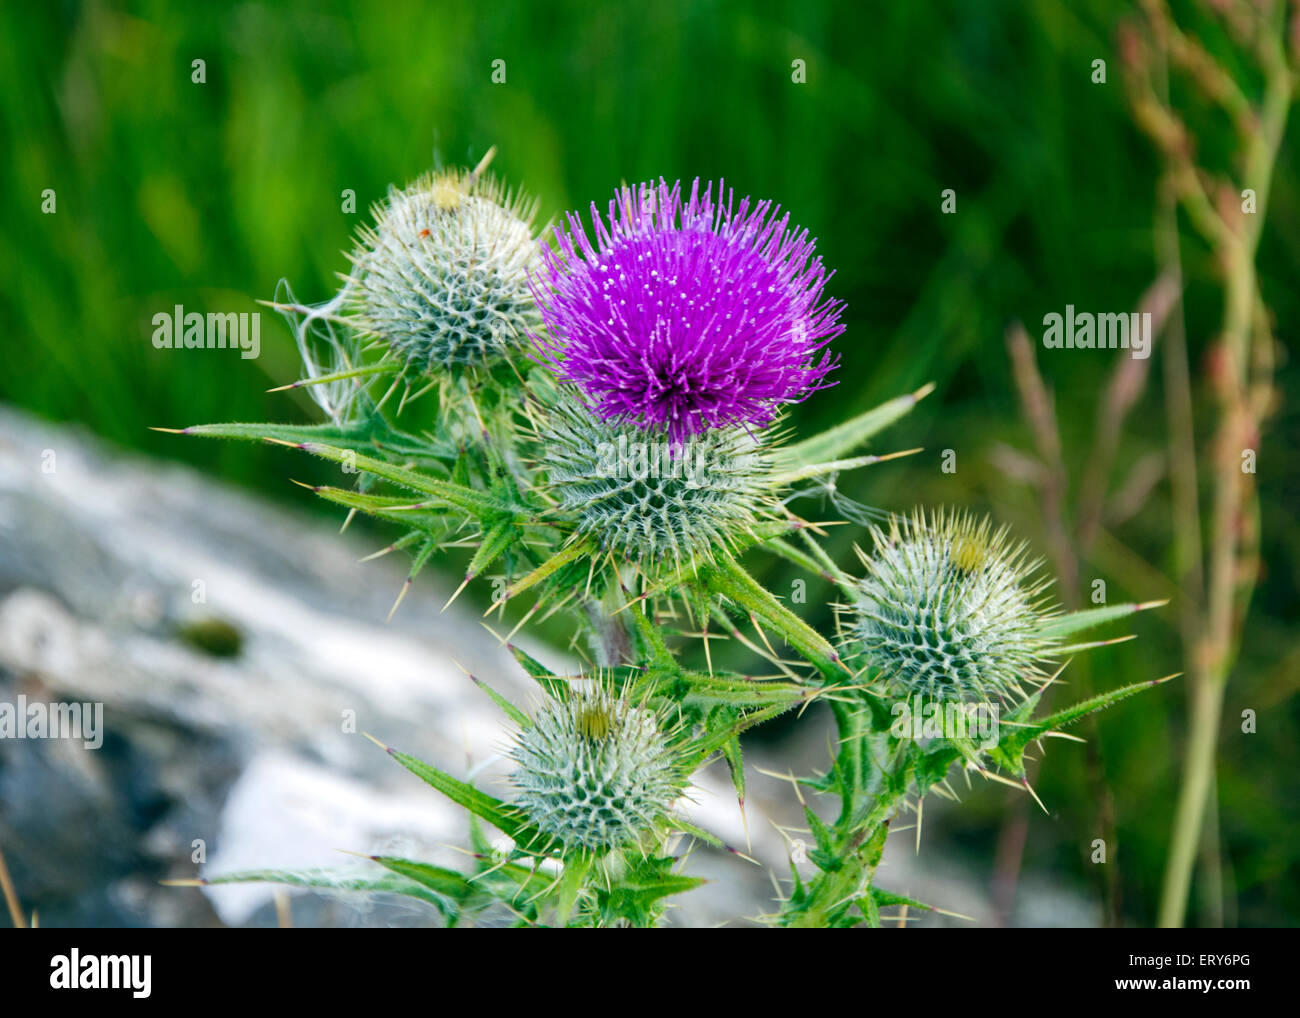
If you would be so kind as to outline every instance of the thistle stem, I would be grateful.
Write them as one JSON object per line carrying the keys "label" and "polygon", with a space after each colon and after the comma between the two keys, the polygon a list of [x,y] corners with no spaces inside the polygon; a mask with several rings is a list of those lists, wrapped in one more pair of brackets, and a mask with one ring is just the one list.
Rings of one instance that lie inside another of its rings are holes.
{"label": "thistle stem", "polygon": [[[840,740],[833,767],[841,782],[841,811],[832,829],[831,840],[836,860],[810,881],[804,895],[787,901],[779,919],[781,925],[790,928],[832,927],[869,890],[880,856],[890,820],[896,814],[906,781],[884,782],[876,789],[867,768],[876,766],[864,750],[869,724],[860,708],[833,700],[831,704]],[[870,922],[875,911],[863,909]]]}

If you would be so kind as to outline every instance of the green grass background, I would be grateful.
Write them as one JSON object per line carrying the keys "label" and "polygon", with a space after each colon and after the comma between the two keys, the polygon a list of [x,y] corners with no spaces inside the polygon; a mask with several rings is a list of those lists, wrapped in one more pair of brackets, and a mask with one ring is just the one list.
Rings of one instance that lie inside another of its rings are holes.
{"label": "green grass background", "polygon": [[[804,433],[932,380],[938,391],[878,444],[879,451],[922,445],[925,453],[843,481],[848,494],[885,509],[954,502],[988,510],[1046,551],[1036,497],[1002,478],[989,459],[994,444],[1033,445],[1018,410],[1002,337],[1008,320],[1023,319],[1037,338],[1047,311],[1130,309],[1154,275],[1152,224],[1156,161],[1127,114],[1114,32],[1128,5],[1094,0],[1003,2],[529,4],[355,2],[202,4],[10,3],[0,9],[0,202],[0,399],[155,456],[185,460],[230,481],[306,506],[309,497],[283,482],[314,468],[275,449],[177,440],[145,429],[218,420],[310,420],[310,402],[264,389],[296,377],[290,333],[266,312],[259,361],[220,351],[175,353],[151,347],[149,318],[179,302],[189,310],[252,311],[285,277],[304,301],[325,300],[368,204],[441,158],[471,164],[493,143],[500,148],[494,169],[541,196],[543,218],[605,199],[620,180],[724,177],[741,192],[776,199],[815,234],[848,309],[838,386],[798,408],[794,420]],[[1292,925],[1300,921],[1297,594],[1296,368],[1281,366],[1282,409],[1259,457],[1266,566],[1227,699],[1220,778],[1221,828],[1234,923]],[[1112,711],[1099,727],[1099,766],[1115,800],[1118,844],[1110,847],[1128,923],[1154,919],[1184,731],[1184,692],[1177,682]],[[1039,784],[1051,815],[1032,815],[1025,866],[1098,894],[1099,872],[1088,860],[1100,808],[1082,750],[1057,742]],[[1144,510],[1101,544],[1083,579],[1106,578],[1110,600],[1166,596],[1170,555],[1168,486],[1162,484]],[[1284,148],[1260,258],[1262,281],[1285,342],[1297,323],[1300,211],[1294,129]],[[1117,354],[1037,350],[1056,397],[1068,466],[1081,475],[1099,394]],[[1181,670],[1174,612],[1139,619],[1140,642],[1095,652],[1087,679],[1103,687]],[[1213,420],[1199,365],[1220,320],[1214,269],[1202,247],[1186,241],[1188,331],[1202,439]],[[987,873],[1007,794],[983,787],[947,822],[948,834]],[[1120,472],[1163,441],[1159,368],[1120,445]],[[805,613],[825,623],[828,591],[813,583]],[[1240,736],[1236,719],[1246,707],[1260,711],[1259,734]],[[1211,159],[1227,155],[1217,127],[1202,141]],[[957,214],[940,215],[942,189],[956,189]],[[834,550],[846,561],[855,535],[840,529]],[[343,189],[356,190],[358,215],[340,212]],[[1091,61],[1107,60],[1108,82],[1091,83]],[[957,473],[940,472],[941,450],[956,450]],[[57,191],[57,214],[40,213],[44,189]],[[192,60],[206,60],[206,84],[191,83]],[[793,60],[806,60],[807,84],[791,82]],[[506,61],[506,84],[490,82],[495,59]],[[767,576],[779,591],[794,577],[775,569]]]}

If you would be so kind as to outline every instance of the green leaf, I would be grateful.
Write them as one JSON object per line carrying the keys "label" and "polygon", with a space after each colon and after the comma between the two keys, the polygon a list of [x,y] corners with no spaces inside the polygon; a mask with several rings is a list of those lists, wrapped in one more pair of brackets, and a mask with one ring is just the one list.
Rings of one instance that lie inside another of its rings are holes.
{"label": "green leaf", "polygon": [[384,496],[362,493],[355,490],[328,486],[321,486],[310,489],[317,495],[330,502],[403,525],[416,526],[423,524],[426,528],[441,524],[447,517],[447,509],[440,507],[429,507],[414,511],[410,508],[412,503],[409,497]]}
{"label": "green leaf", "polygon": [[831,830],[817,815],[809,806],[805,805],[803,809],[817,848],[812,855],[821,857],[810,859],[822,869],[827,870],[836,869],[840,865],[835,850],[834,836]]}
{"label": "green leaf", "polygon": [[870,895],[878,907],[906,906],[920,909],[926,911],[932,911],[934,907],[915,899],[882,889],[873,885],[869,890]]}
{"label": "green leaf", "polygon": [[687,771],[692,771],[714,753],[721,751],[727,741],[742,732],[776,716],[790,709],[791,704],[778,702],[742,715],[732,724],[718,731],[709,731],[685,745],[679,762]]}
{"label": "green leaf", "polygon": [[673,816],[670,822],[672,829],[691,836],[715,847],[724,848],[725,844],[719,837],[685,820],[679,816]]}
{"label": "green leaf", "polygon": [[460,902],[479,891],[467,876],[441,866],[434,866],[430,863],[399,858],[394,855],[369,855],[374,861],[384,868],[413,880],[425,887]]}
{"label": "green leaf", "polygon": [[479,904],[489,899],[485,892],[462,874],[452,870],[430,864],[389,856],[371,856],[372,860],[387,869],[427,888],[434,893],[448,900],[448,907],[445,911],[450,922],[454,922],[458,915],[458,909],[451,907],[451,903],[463,905],[476,898],[480,899]]}
{"label": "green leaf", "polygon": [[1027,735],[1025,728],[1012,732],[1016,737],[1024,737],[1027,742],[1048,731],[1057,731],[1077,721],[1088,714],[1105,709],[1134,695],[1165,683],[1177,677],[1177,673],[1157,679],[1133,684],[1104,692],[1037,720],[1030,727],[1029,731],[1036,729],[1038,734]]}
{"label": "green leaf", "polygon": [[869,895],[857,901],[869,928],[877,929],[882,927],[879,905],[873,895]]}
{"label": "green leaf", "polygon": [[467,569],[467,577],[472,578],[481,575],[503,553],[514,543],[520,540],[521,535],[513,524],[513,520],[507,519],[488,527],[480,539],[480,543]]}
{"label": "green leaf", "polygon": [[549,695],[558,700],[563,701],[567,699],[569,692],[569,685],[564,678],[555,674],[518,647],[512,644],[506,644],[509,650],[527,674],[537,682]]}
{"label": "green leaf", "polygon": [[721,704],[738,708],[753,708],[778,703],[792,707],[806,700],[814,690],[782,679],[754,679],[729,673],[706,673],[683,670],[675,674],[675,679],[685,690],[682,700],[684,705],[699,709],[703,713]]}
{"label": "green leaf", "polygon": [[273,883],[318,890],[375,893],[394,893],[417,898],[442,909],[446,903],[444,898],[423,885],[397,873],[389,873],[372,877],[320,869],[299,871],[266,869],[241,871],[200,879],[197,883],[207,886],[246,883]]}
{"label": "green leaf", "polygon": [[722,749],[739,803],[743,809],[746,798],[746,779],[742,753],[739,738],[735,737],[725,743]]}
{"label": "green leaf", "polygon": [[192,426],[179,430],[179,434],[195,436],[247,441],[272,441],[294,445],[309,441],[322,441],[359,451],[373,447],[370,429],[360,426],[343,428],[332,424],[296,425],[231,422]]}
{"label": "green leaf", "polygon": [[643,605],[635,605],[627,609],[643,645],[644,655],[653,667],[669,674],[674,674],[679,671],[676,661],[666,644],[660,630],[645,612]]}
{"label": "green leaf", "polygon": [[787,485],[832,473],[837,473],[857,469],[914,454],[921,449],[913,449],[882,455],[865,455],[851,458],[818,462],[800,466],[793,466],[771,476],[772,484]]}
{"label": "green leaf", "polygon": [[670,896],[687,892],[708,883],[705,879],[678,874],[667,874],[655,879],[642,882],[621,881],[610,892],[610,908],[624,913],[631,906],[634,911],[648,912],[654,904]]}
{"label": "green leaf", "polygon": [[367,365],[363,365],[332,373],[304,379],[270,390],[272,392],[291,390],[373,375],[396,373],[402,366],[398,361],[394,360]]}
{"label": "green leaf", "polygon": [[812,437],[778,450],[774,471],[794,470],[806,465],[841,458],[860,447],[876,434],[908,413],[916,404],[933,390],[933,385],[928,385],[913,393],[893,399]]}
{"label": "green leaf", "polygon": [[1016,776],[1024,776],[1023,753],[1028,744],[1050,731],[1057,731],[1091,713],[1107,708],[1138,693],[1168,682],[1178,675],[1171,675],[1158,679],[1129,685],[1102,693],[1042,718],[1012,727],[1009,733],[1001,737],[998,744],[987,751],[990,760]]}
{"label": "green leaf", "polygon": [[848,671],[840,661],[834,649],[823,637],[787,608],[762,586],[736,561],[728,558],[700,570],[701,577],[714,592],[725,596],[740,608],[753,614],[792,647],[796,649],[828,677],[840,678]]}
{"label": "green leaf", "polygon": [[918,792],[922,794],[943,781],[952,765],[960,756],[959,752],[949,744],[943,743],[940,747],[927,752],[918,754],[914,771]]}
{"label": "green leaf", "polygon": [[634,864],[628,871],[607,887],[599,883],[593,885],[603,922],[607,924],[621,920],[636,926],[653,926],[664,911],[660,903],[667,897],[689,891],[706,883],[703,879],[671,872],[676,860],[669,858],[649,858]]}
{"label": "green leaf", "polygon": [[585,856],[577,855],[565,859],[557,889],[556,904],[558,920],[561,926],[567,926],[591,865],[591,859]]}
{"label": "green leaf", "polygon": [[1139,603],[1129,603],[1095,609],[1076,611],[1047,620],[1038,628],[1038,635],[1053,638],[1062,638],[1082,630],[1167,604],[1167,600]]}
{"label": "green leaf", "polygon": [[473,680],[513,722],[522,729],[531,728],[533,723],[526,713],[484,681],[471,675]]}
{"label": "green leaf", "polygon": [[297,448],[327,460],[342,463],[414,491],[431,496],[435,499],[455,506],[472,515],[479,516],[513,510],[509,505],[486,493],[434,477],[349,450],[317,442],[292,443]]}
{"label": "green leaf", "polygon": [[447,797],[494,826],[512,839],[520,846],[542,848],[549,841],[542,832],[502,801],[407,754],[385,747],[386,751],[403,766]]}
{"label": "green leaf", "polygon": [[[451,454],[451,448],[437,439],[419,439],[396,430],[379,414],[346,426],[332,424],[292,425],[269,423],[243,423],[235,422],[193,426],[181,429],[177,433],[185,435],[244,441],[268,441],[297,447],[304,443],[321,442],[360,453],[380,450],[393,457],[416,461],[445,473],[446,468],[442,460]],[[155,429],[169,431],[174,429]]]}
{"label": "green leaf", "polygon": [[503,593],[502,598],[509,599],[541,582],[566,565],[587,554],[592,550],[586,541],[576,541],[557,552],[527,575],[511,584]]}

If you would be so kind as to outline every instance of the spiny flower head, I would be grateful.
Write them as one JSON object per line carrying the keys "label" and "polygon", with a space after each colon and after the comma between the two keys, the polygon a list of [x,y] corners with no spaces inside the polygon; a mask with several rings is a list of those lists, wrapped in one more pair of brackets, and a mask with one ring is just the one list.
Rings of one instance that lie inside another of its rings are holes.
{"label": "spiny flower head", "polygon": [[634,425],[600,420],[571,398],[561,395],[546,411],[538,430],[539,460],[546,473],[545,488],[557,502],[557,513],[572,521],[576,534],[593,540],[599,549],[650,574],[692,569],[726,551],[775,506],[770,479],[769,434],[735,428],[715,429],[677,440],[663,427],[645,430]]}
{"label": "spiny flower head", "polygon": [[633,704],[602,687],[589,690],[572,689],[566,699],[549,699],[520,733],[510,755],[516,765],[511,779],[517,790],[515,804],[545,833],[568,851],[581,850],[599,854],[635,843],[662,824],[687,783],[677,764],[671,736],[653,709]]}
{"label": "spiny flower head", "polygon": [[374,228],[363,228],[350,282],[351,322],[363,332],[382,338],[405,364],[419,373],[434,374],[485,365],[521,347],[540,321],[530,289],[528,272],[540,266],[539,248],[531,226],[536,203],[506,191],[498,181],[482,173],[483,164],[474,172],[454,169],[425,176],[402,191],[391,191],[386,202],[376,207]]}
{"label": "spiny flower head", "polygon": [[1040,598],[1048,583],[1034,578],[1039,562],[1026,562],[1026,545],[1012,543],[1005,528],[993,532],[989,522],[966,515],[937,512],[927,519],[921,513],[891,522],[888,532],[873,526],[874,553],[861,556],[867,572],[858,584],[857,598],[848,611],[850,644],[898,695],[919,694],[936,700],[1005,701],[1021,696],[1021,683],[1042,677],[1038,665],[1055,643],[1042,634],[1042,623],[1052,615]]}
{"label": "spiny flower head", "polygon": [[698,179],[684,201],[680,184],[661,183],[618,190],[603,221],[593,203],[594,246],[578,216],[568,216],[568,231],[556,227],[557,250],[544,249],[545,266],[535,293],[548,334],[537,339],[540,354],[564,381],[580,384],[602,418],[664,432],[679,441],[713,428],[768,424],[781,404],[797,401],[823,386],[836,360],[824,347],[844,330],[839,320],[843,304],[821,298],[828,278],[807,231],[797,231],[770,201],[736,203],[720,182],[716,200],[710,183],[701,194]]}

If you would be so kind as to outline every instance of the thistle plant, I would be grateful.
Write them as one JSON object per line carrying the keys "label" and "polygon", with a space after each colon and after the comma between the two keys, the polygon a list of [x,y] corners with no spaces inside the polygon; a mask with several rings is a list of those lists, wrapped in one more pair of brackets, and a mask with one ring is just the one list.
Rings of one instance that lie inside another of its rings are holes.
{"label": "thistle plant", "polygon": [[[441,549],[470,542],[474,550],[457,594],[492,577],[506,581],[489,614],[523,610],[511,633],[541,613],[564,620],[587,664],[575,676],[556,673],[510,644],[541,699],[531,714],[479,680],[512,727],[510,780],[500,796],[387,746],[392,758],[470,813],[471,872],[377,855],[378,875],[351,879],[349,887],[407,894],[436,906],[449,923],[508,921],[523,925],[659,925],[671,899],[701,882],[685,871],[690,842],[729,848],[678,810],[698,769],[724,760],[743,808],[747,776],[741,735],[776,716],[822,701],[832,711],[839,736],[826,772],[794,779],[815,847],[763,921],[777,926],[878,926],[890,906],[931,907],[876,886],[875,875],[891,821],[945,783],[952,768],[1025,785],[1025,753],[1058,730],[1153,683],[1114,690],[1037,718],[1038,699],[1081,645],[1073,635],[1151,605],[1121,605],[1063,615],[1045,603],[1046,582],[1007,532],[959,511],[895,516],[865,532],[860,568],[844,570],[824,547],[825,527],[791,510],[800,486],[902,456],[861,453],[862,447],[915,407],[930,389],[902,395],[813,437],[791,436],[782,409],[832,383],[843,304],[823,293],[830,280],[811,236],[770,205],[694,182],[618,188],[603,218],[592,205],[590,231],[575,214],[548,239],[532,240],[529,213],[483,177],[484,167],[445,172],[392,195],[367,233],[343,293],[321,309],[293,308],[308,326],[325,321],[336,357],[324,367],[305,353],[302,386],[328,387],[327,420],[315,425],[202,424],[183,434],[277,442],[349,467],[349,485],[314,488],[328,502],[394,524],[401,532],[387,549],[412,556],[407,588]],[[835,585],[841,600],[836,633],[816,630],[755,577],[744,561],[762,554],[783,559]],[[917,696],[1000,709],[1005,722],[993,741],[947,731],[916,740],[893,724],[897,706]],[[721,631],[764,663],[742,674],[713,665],[708,633]],[[405,409],[429,392],[437,399],[435,427],[417,432],[403,423]],[[217,875],[203,881],[278,880],[312,886],[312,875],[258,872]],[[508,851],[493,850],[485,826],[510,839]],[[761,631],[758,644],[740,632],[737,619]]]}

